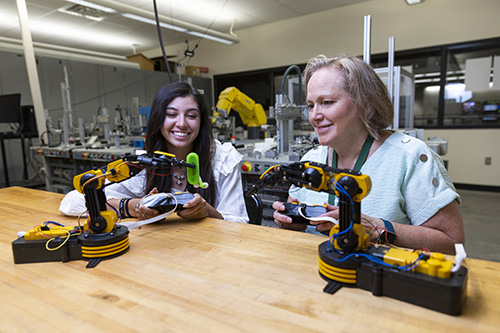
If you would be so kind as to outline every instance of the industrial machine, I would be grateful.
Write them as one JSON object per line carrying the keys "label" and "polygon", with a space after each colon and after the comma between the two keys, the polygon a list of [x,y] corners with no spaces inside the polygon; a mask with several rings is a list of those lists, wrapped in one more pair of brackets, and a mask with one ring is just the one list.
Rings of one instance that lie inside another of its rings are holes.
{"label": "industrial machine", "polygon": [[[302,73],[299,67],[295,65],[291,65],[285,72],[281,84],[280,90],[276,95],[276,99],[274,109],[272,109],[272,113],[276,120],[278,148],[278,154],[283,155],[289,151],[289,145],[294,141],[295,123],[299,124],[302,127],[304,123],[308,123],[308,113],[307,106],[302,104],[302,91],[303,87],[302,80]],[[288,94],[285,93],[285,83],[289,74],[292,71],[296,71],[298,75],[297,79],[288,80]],[[295,104],[293,98],[295,84],[297,88],[298,102],[299,103]],[[312,127],[309,125],[307,129],[310,133],[313,131]]]}
{"label": "industrial machine", "polygon": [[[308,111],[306,106],[302,105],[303,95],[302,74],[299,66],[293,65],[285,70],[280,87],[277,93],[274,106],[269,108],[269,118],[274,118],[276,125],[276,135],[274,139],[267,135],[264,141],[251,143],[242,148],[237,145],[237,149],[243,156],[240,166],[244,190],[251,188],[263,171],[267,170],[270,166],[280,163],[288,163],[292,161],[299,161],[305,153],[315,146],[315,135],[313,129],[308,120]],[[260,197],[263,208],[260,224],[268,226],[274,225],[272,215],[274,211],[271,207],[273,201],[285,201],[288,196],[287,189],[275,187],[271,189],[264,189],[265,193],[261,193]],[[289,77],[292,71],[297,72],[297,77]]]}
{"label": "industrial machine", "polygon": [[266,124],[267,120],[267,117],[261,104],[257,103],[248,96],[235,87],[228,87],[221,92],[215,109],[213,113],[212,120],[213,126],[219,130],[226,129],[234,136],[235,130],[233,121],[228,118],[231,110],[237,111],[243,123],[247,126],[249,139],[259,139],[260,126]]}
{"label": "industrial machine", "polygon": [[105,166],[106,164],[125,156],[135,154],[142,149],[128,145],[124,145],[119,147],[114,146],[97,149],[98,148],[91,148],[75,147],[72,151],[73,166],[75,171],[75,176],[89,170]]}
{"label": "industrial machine", "polygon": [[[87,268],[95,267],[101,260],[113,258],[121,255],[129,250],[128,227],[117,224],[119,214],[114,210],[107,210],[106,198],[104,193],[105,179],[112,183],[119,182],[134,176],[144,168],[158,172],[162,170],[168,171],[173,166],[187,167],[187,178],[189,183],[195,186],[207,187],[206,183],[202,182],[199,175],[199,164],[197,154],[191,153],[187,158],[187,162],[176,159],[174,155],[156,151],[154,156],[144,155],[129,155],[109,163],[105,167],[93,169],[76,176],[73,181],[75,189],[84,194],[86,206],[88,211],[87,218],[83,226],[67,227],[51,221],[35,228],[20,237],[12,243],[14,258],[14,263],[24,263],[54,261],[89,260]],[[178,193],[178,199],[174,197],[174,202],[190,199],[183,193]]]}
{"label": "industrial machine", "polygon": [[459,264],[455,265],[441,253],[432,253],[421,250],[406,250],[378,242],[372,244],[366,228],[360,224],[362,199],[368,195],[371,189],[371,180],[368,176],[352,170],[332,168],[324,164],[309,162],[294,162],[296,163],[276,165],[269,168],[245,195],[250,196],[255,195],[265,187],[294,185],[316,191],[326,192],[339,198],[339,222],[330,230],[330,238],[319,245],[319,273],[328,283],[324,291],[332,294],[343,286],[356,287],[370,291],[377,296],[386,296],[452,315],[460,315],[465,301],[467,277],[467,269]]}

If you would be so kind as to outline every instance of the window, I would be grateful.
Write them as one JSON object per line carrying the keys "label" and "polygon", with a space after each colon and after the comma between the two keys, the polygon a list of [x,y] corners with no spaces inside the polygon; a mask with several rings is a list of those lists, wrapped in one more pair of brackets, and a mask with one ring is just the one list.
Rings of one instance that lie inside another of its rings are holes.
{"label": "window", "polygon": [[[399,66],[415,74],[415,85],[414,126],[420,128],[465,128],[500,127],[500,38],[421,49],[395,52],[395,66]],[[387,66],[387,54],[373,55],[371,65],[375,68]],[[495,77],[494,68],[498,68],[497,73],[499,77]]]}
{"label": "window", "polygon": [[[493,69],[496,61],[496,66],[500,69],[500,46],[481,49],[484,47],[480,45],[475,47],[471,47],[452,49],[448,52],[447,63],[446,81],[444,99],[444,126],[470,126],[479,127],[493,125],[500,125],[499,110],[500,98],[500,70],[496,73],[497,77],[495,78]],[[496,86],[493,81],[497,82]]]}

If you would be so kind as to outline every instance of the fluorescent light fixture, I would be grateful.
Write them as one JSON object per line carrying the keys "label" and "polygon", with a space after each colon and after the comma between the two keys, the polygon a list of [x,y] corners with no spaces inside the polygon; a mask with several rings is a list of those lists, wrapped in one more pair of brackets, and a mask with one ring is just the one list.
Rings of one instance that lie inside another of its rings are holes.
{"label": "fluorescent light fixture", "polygon": [[[227,44],[234,44],[239,43],[238,37],[232,34],[228,34],[213,30],[194,24],[159,14],[158,14],[160,25],[165,28],[180,32],[202,37],[208,39]],[[155,16],[151,11],[129,5],[116,0],[88,0],[103,6],[112,8],[123,17],[150,24],[156,25]],[[78,0],[70,0],[73,1],[80,1]]]}
{"label": "fluorescent light fixture", "polygon": [[438,82],[441,80],[438,78],[429,78],[427,79],[417,79],[415,80],[415,84],[423,83]]}
{"label": "fluorescent light fixture", "polygon": [[90,2],[83,0],[65,0],[68,2],[74,3],[80,5],[98,10],[105,12],[114,14],[114,13],[118,12],[115,9],[100,5]]}
{"label": "fluorescent light fixture", "polygon": [[226,44],[231,45],[236,44],[232,41],[228,40],[210,35],[198,32],[192,31],[187,31],[187,33],[191,35],[200,37],[223,43]]}
{"label": "fluorescent light fixture", "polygon": [[408,5],[412,5],[419,4],[425,1],[423,0],[405,0]]}
{"label": "fluorescent light fixture", "polygon": [[[173,25],[162,22],[159,22],[161,27],[188,34],[208,39],[226,44],[230,45],[234,44],[234,42],[226,39],[195,31],[190,31],[190,30]],[[145,23],[156,25],[156,21],[152,19],[147,18],[137,15],[129,13],[121,13],[120,15],[124,17]]]}
{"label": "fluorescent light fixture", "polygon": [[75,40],[77,35],[80,42],[85,42],[95,44],[100,44],[110,46],[122,47],[129,46],[138,42],[126,36],[118,36],[114,34],[105,34],[97,29],[93,29],[89,27],[83,31],[79,25],[66,25],[62,28],[60,23],[51,23],[36,21],[34,21],[29,24],[31,29],[39,34],[47,36],[52,36],[56,30],[58,33],[59,37],[68,39],[69,40]]}
{"label": "fluorescent light fixture", "polygon": [[[149,24],[156,25],[156,21],[152,19],[145,18],[141,16],[133,14],[127,13],[122,13],[121,16],[138,21]],[[169,24],[163,22],[159,22],[161,27],[173,30],[180,32],[184,32],[184,33],[188,32],[187,29],[186,29]]]}
{"label": "fluorescent light fixture", "polygon": [[438,93],[440,90],[440,86],[438,85],[434,85],[436,86],[428,86],[424,88],[424,91],[428,93]]}
{"label": "fluorescent light fixture", "polygon": [[[80,61],[104,65],[117,66],[128,68],[140,69],[139,63],[130,62],[123,56],[119,56],[112,54],[92,51],[61,46],[57,45],[33,42],[34,50],[36,55],[59,59]],[[23,52],[23,44],[22,40],[14,39],[0,36],[0,50],[10,52]]]}

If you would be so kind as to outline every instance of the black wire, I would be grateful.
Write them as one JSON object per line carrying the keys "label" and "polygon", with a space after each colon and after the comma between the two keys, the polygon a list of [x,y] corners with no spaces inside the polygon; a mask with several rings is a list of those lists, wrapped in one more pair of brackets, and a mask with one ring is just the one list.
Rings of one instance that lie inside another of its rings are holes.
{"label": "black wire", "polygon": [[226,5],[229,0],[226,0],[223,5],[220,9],[219,11],[205,31],[203,35],[195,46],[193,50],[193,52],[195,48],[196,49],[201,42],[204,38],[204,37],[213,24],[220,14],[223,9]]}
{"label": "black wire", "polygon": [[155,17],[157,30],[159,41],[163,56],[165,64],[167,68],[170,83],[172,83],[172,76],[170,70],[169,64],[167,58],[164,47],[163,42],[160,26],[158,12],[157,7],[156,0],[153,0]]}

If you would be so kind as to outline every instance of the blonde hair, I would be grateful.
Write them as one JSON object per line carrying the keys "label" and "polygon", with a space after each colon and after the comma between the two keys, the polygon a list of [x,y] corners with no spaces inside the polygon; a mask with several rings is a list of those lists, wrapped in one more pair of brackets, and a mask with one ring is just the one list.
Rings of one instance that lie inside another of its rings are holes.
{"label": "blonde hair", "polygon": [[306,87],[313,74],[318,70],[322,68],[332,68],[339,69],[344,77],[345,89],[349,94],[356,108],[358,115],[366,127],[368,131],[375,139],[379,139],[379,132],[385,129],[392,124],[394,115],[393,105],[389,97],[388,91],[385,85],[380,78],[372,68],[362,60],[353,56],[342,55],[334,58],[329,58],[323,55],[319,55],[309,60],[304,72],[304,79]]}

